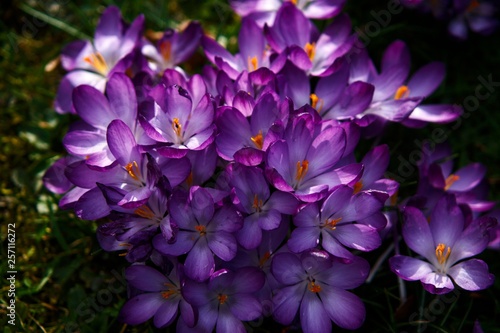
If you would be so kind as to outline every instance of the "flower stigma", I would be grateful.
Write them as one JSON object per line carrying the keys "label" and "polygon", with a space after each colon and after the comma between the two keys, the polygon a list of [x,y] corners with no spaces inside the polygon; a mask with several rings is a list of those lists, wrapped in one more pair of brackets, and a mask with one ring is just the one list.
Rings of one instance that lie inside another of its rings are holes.
{"label": "flower stigma", "polygon": [[200,234],[202,236],[206,235],[206,226],[204,225],[199,225],[195,226],[195,228]]}
{"label": "flower stigma", "polygon": [[249,55],[247,60],[248,66],[249,72],[257,70],[258,66],[258,60],[256,56],[250,57]]}
{"label": "flower stigma", "polygon": [[159,48],[161,55],[166,62],[169,62],[171,58],[171,52],[172,46],[170,41],[166,40],[165,40],[161,42],[160,43]]}
{"label": "flower stigma", "polygon": [[[441,243],[439,243],[435,251],[436,257],[439,263],[439,264],[443,265],[448,259],[451,253],[451,248],[449,247],[446,248],[445,244]],[[445,251],[445,247],[446,249],[446,254]]]}
{"label": "flower stigma", "polygon": [[217,298],[218,298],[219,304],[221,304],[221,305],[225,303],[227,300],[228,296],[224,294],[219,294]]}
{"label": "flower stigma", "polygon": [[312,62],[315,56],[315,42],[311,43],[307,42],[304,48],[304,49],[307,55]]}
{"label": "flower stigma", "polygon": [[[324,105],[324,100],[318,97],[316,94],[312,93],[311,95],[310,93],[311,105],[312,107],[317,110],[318,113],[320,113]],[[319,103],[319,108],[318,105],[318,101]]]}
{"label": "flower stigma", "polygon": [[94,53],[91,54],[91,55],[84,57],[84,61],[93,66],[95,70],[104,76],[106,76],[109,70],[105,60],[103,56],[98,52]]}
{"label": "flower stigma", "polygon": [[262,211],[263,201],[262,199],[259,199],[257,194],[254,194],[253,202],[252,207],[255,211],[256,212],[260,212]]}
{"label": "flower stigma", "polygon": [[303,160],[302,162],[298,161],[296,165],[296,175],[295,179],[298,181],[301,181],[305,176],[308,170],[308,166],[309,164],[308,160]]}
{"label": "flower stigma", "polygon": [[447,191],[454,183],[460,179],[460,177],[458,175],[452,174],[448,176],[445,181],[445,185],[444,190]]}
{"label": "flower stigma", "polygon": [[336,228],[337,223],[342,220],[342,217],[338,217],[340,218],[331,219],[327,219],[324,226],[330,229],[331,230],[335,230]]}
{"label": "flower stigma", "polygon": [[410,93],[410,92],[409,88],[405,85],[401,85],[397,90],[394,96],[394,99],[397,100],[404,98],[408,98]]}
{"label": "flower stigma", "polygon": [[308,283],[308,290],[314,293],[318,293],[320,292],[322,288],[321,289],[320,285],[316,284],[315,281],[312,281]]}
{"label": "flower stigma", "polygon": [[141,178],[141,173],[137,162],[135,161],[128,163],[124,168],[130,176],[133,179],[137,181],[142,182]]}
{"label": "flower stigma", "polygon": [[172,128],[177,137],[179,138],[181,137],[182,125],[180,123],[178,118],[173,118],[172,123]]}
{"label": "flower stigma", "polygon": [[261,150],[263,146],[263,141],[264,141],[263,137],[262,130],[259,130],[258,134],[250,138],[251,140],[257,148]]}
{"label": "flower stigma", "polygon": [[363,185],[362,181],[359,181],[354,184],[354,190],[353,194],[357,194],[358,193],[362,190],[363,186]]}

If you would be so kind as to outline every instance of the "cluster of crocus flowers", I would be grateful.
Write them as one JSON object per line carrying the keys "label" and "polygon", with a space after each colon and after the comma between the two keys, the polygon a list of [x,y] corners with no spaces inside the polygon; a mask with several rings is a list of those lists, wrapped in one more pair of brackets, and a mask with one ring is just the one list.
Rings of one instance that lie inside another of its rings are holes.
{"label": "cluster of crocus flowers", "polygon": [[[240,52],[234,56],[201,30],[201,24],[191,23],[182,31],[168,31],[157,41],[142,37],[142,17],[126,25],[115,6],[106,10],[97,28],[94,42],[76,42],[65,49],[63,59],[68,72],[57,95],[57,111],[74,113],[81,119],[70,128],[63,141],[69,154],[55,162],[43,178],[48,189],[61,195],[60,208],[74,210],[77,216],[85,220],[107,219],[96,231],[100,246],[107,251],[118,251],[131,265],[126,272],[131,298],[124,306],[120,318],[133,326],[153,318],[154,326],[163,327],[175,324],[179,332],[245,332],[245,323],[269,316],[282,325],[300,325],[305,332],[330,332],[332,324],[352,330],[361,326],[365,317],[364,304],[349,290],[362,285],[371,267],[361,254],[379,248],[389,219],[384,209],[396,209],[398,182],[383,177],[389,163],[389,145],[377,145],[364,152],[359,152],[358,141],[382,132],[390,121],[417,128],[429,122],[446,123],[458,118],[460,109],[452,105],[421,105],[445,78],[442,64],[430,63],[408,79],[411,59],[404,43],[396,40],[385,52],[379,73],[366,52],[350,52],[357,39],[345,14],[339,14],[343,1],[326,1],[276,1],[268,8],[263,1],[231,1],[236,11],[244,16],[239,37]],[[405,238],[411,248],[431,261],[421,272],[452,276],[457,284],[467,289],[467,279],[460,270],[485,265],[477,260],[468,265],[455,263],[484,249],[478,245],[466,254],[459,240],[492,224],[495,219],[485,218],[466,228],[458,222],[454,238],[429,238],[423,246],[433,247],[422,252]],[[459,177],[484,177],[480,166],[451,173],[432,157],[425,169],[427,183],[440,192],[467,192],[459,199],[469,203],[468,191],[475,186],[465,184]],[[179,67],[201,45],[211,65],[190,76]],[[397,274],[408,279],[407,259],[394,258],[391,262]],[[321,33],[311,19],[333,18],[332,22]],[[410,221],[423,222],[417,208],[404,210]],[[489,286],[486,272],[476,282],[478,289]],[[443,282],[436,290],[450,290],[450,283]],[[438,204],[436,220],[446,215]],[[440,266],[437,274],[431,266]]]}

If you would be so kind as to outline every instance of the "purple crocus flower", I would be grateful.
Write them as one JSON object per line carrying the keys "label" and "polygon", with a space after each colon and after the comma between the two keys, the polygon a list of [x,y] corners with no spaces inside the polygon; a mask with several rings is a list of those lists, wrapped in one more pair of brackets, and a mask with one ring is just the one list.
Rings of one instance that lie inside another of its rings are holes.
{"label": "purple crocus flower", "polygon": [[[272,25],[275,19],[277,11],[288,0],[230,0],[230,4],[237,14],[243,17],[247,17],[253,20],[262,28],[265,24]],[[298,9],[302,11],[306,17],[313,19],[328,19],[333,17],[340,12],[344,4],[345,0],[293,0],[291,1]]]}
{"label": "purple crocus flower", "polygon": [[242,322],[254,320],[260,317],[262,313],[262,306],[255,294],[261,289],[264,284],[265,278],[264,274],[259,269],[252,267],[243,267],[233,272],[225,269],[219,270],[213,273],[208,281],[201,283],[187,280],[182,291],[186,300],[198,309],[198,323],[193,329],[194,332],[198,332],[209,333],[214,331],[218,333],[243,333],[247,332]]}
{"label": "purple crocus flower", "polygon": [[267,157],[267,176],[271,183],[280,191],[291,192],[303,201],[314,202],[325,196],[327,191],[337,185],[355,183],[362,169],[360,164],[350,164],[335,170],[336,163],[340,161],[345,151],[346,145],[346,136],[343,128],[327,122],[316,123],[310,113],[303,113],[290,120],[282,140],[277,140],[269,147]]}
{"label": "purple crocus flower", "polygon": [[160,154],[167,157],[177,158],[185,156],[189,150],[202,150],[214,140],[214,127],[213,123],[214,115],[214,109],[209,95],[205,94],[197,104],[192,103],[196,101],[190,96],[186,90],[178,86],[171,86],[167,87],[159,85],[150,92],[152,99],[145,104],[143,113],[149,118],[141,118],[141,123],[147,133],[151,138],[165,145],[156,149]]}
{"label": "purple crocus flower", "polygon": [[147,59],[149,69],[154,73],[161,76],[166,69],[173,68],[179,64],[183,63],[193,55],[200,43],[203,33],[201,25],[197,22],[190,22],[188,26],[181,32],[171,29],[165,31],[161,38],[157,41],[156,45],[144,40],[141,50],[142,53]]}
{"label": "purple crocus flower", "polygon": [[450,292],[455,288],[454,283],[463,289],[472,291],[485,289],[493,284],[494,276],[488,272],[488,266],[484,261],[477,259],[464,260],[480,253],[485,249],[489,241],[488,229],[497,224],[495,218],[483,217],[475,220],[466,225],[463,214],[457,205],[454,196],[449,195],[442,198],[435,207],[430,216],[428,221],[421,211],[412,207],[407,207],[404,212],[404,222],[402,228],[403,237],[409,248],[426,260],[400,255],[391,258],[389,262],[392,270],[400,277],[405,280],[414,281],[420,280],[425,290],[434,294],[442,294]]}
{"label": "purple crocus flower", "polygon": [[290,60],[298,67],[315,76],[326,75],[328,69],[334,62],[338,58],[347,53],[355,42],[355,36],[351,34],[351,23],[346,15],[341,15],[320,34],[312,22],[307,19],[301,11],[291,3],[284,3],[278,12],[274,24],[270,27],[266,26],[264,31],[269,44],[274,51],[278,53],[287,52]]}
{"label": "purple crocus flower", "polygon": [[275,94],[269,93],[265,93],[257,102],[250,114],[248,120],[238,109],[229,107],[222,107],[218,109],[216,123],[219,132],[215,140],[219,156],[230,161],[234,160],[240,163],[251,166],[260,164],[264,160],[265,152],[272,143],[281,137],[282,128],[288,119],[289,104],[288,101],[280,102]]}
{"label": "purple crocus flower", "polygon": [[131,65],[131,55],[139,40],[143,27],[144,19],[143,15],[138,16],[129,27],[122,19],[120,12],[117,7],[111,6],[106,9],[102,15],[96,29],[93,42],[81,40],[70,44],[62,51],[61,62],[64,68],[69,72],[62,80],[59,86],[55,102],[56,112],[63,113],[73,112],[71,96],[74,87],[84,84],[90,85],[104,93],[107,79],[115,72],[125,72]]}
{"label": "purple crocus flower", "polygon": [[257,26],[253,20],[243,18],[238,39],[239,53],[234,56],[213,39],[207,36],[204,37],[202,42],[205,53],[208,59],[226,73],[232,79],[236,79],[242,71],[252,72],[264,67],[270,69],[274,72],[278,72],[283,65],[286,58],[284,54],[277,57],[271,62],[270,57],[272,52],[266,48],[266,41],[262,29]]}
{"label": "purple crocus flower", "polygon": [[106,96],[96,89],[87,85],[78,86],[73,91],[73,102],[75,111],[83,121],[73,125],[63,139],[63,144],[68,152],[85,160],[86,165],[98,168],[106,168],[111,166],[116,159],[110,150],[106,136],[108,126],[114,119],[119,119],[131,129],[137,142],[141,144],[151,144],[155,142],[147,137],[137,120],[137,105],[134,86],[131,81],[125,74],[115,73],[109,80],[106,91]]}
{"label": "purple crocus flower", "polygon": [[215,267],[214,254],[225,262],[233,259],[236,254],[237,243],[233,233],[241,228],[242,221],[241,216],[232,206],[215,207],[213,199],[208,191],[198,186],[194,186],[190,188],[188,199],[183,197],[182,192],[175,192],[169,202],[169,208],[171,220],[178,230],[174,241],[167,242],[163,236],[159,235],[154,238],[153,243],[156,249],[163,254],[176,256],[187,254],[185,265],[185,271],[187,276],[197,281],[203,281],[209,278]]}
{"label": "purple crocus flower", "polygon": [[345,247],[363,251],[370,251],[379,247],[381,242],[377,229],[364,224],[356,223],[356,221],[366,218],[382,209],[382,204],[375,195],[367,192],[361,192],[353,195],[353,189],[345,185],[338,185],[323,202],[309,204],[304,207],[294,216],[293,221],[296,227],[293,231],[287,244],[291,251],[298,253],[308,249],[314,248],[319,245],[331,254],[344,259],[350,260],[355,257]]}
{"label": "purple crocus flower", "polygon": [[493,2],[473,0],[454,0],[453,5],[456,16],[449,22],[448,30],[451,35],[463,40],[467,39],[469,32],[469,28],[473,32],[485,35],[491,34],[500,26],[498,19],[495,15],[499,8],[497,2]]}
{"label": "purple crocus flower", "polygon": [[291,324],[299,310],[300,316],[300,324],[304,333],[327,333],[332,332],[332,321],[338,326],[348,329],[355,329],[361,326],[365,317],[365,309],[361,300],[357,296],[345,290],[357,287],[363,283],[368,275],[369,265],[365,260],[358,258],[349,264],[344,263],[335,259],[323,251],[316,250],[303,253],[300,257],[291,253],[278,253],[273,258],[271,269],[272,273],[278,282],[282,284],[282,288],[275,291],[273,299],[274,306],[273,313],[275,320],[285,325]]}
{"label": "purple crocus flower", "polygon": [[119,315],[120,320],[130,325],[137,325],[145,322],[152,318],[154,325],[158,328],[170,326],[180,313],[182,319],[180,319],[186,326],[191,327],[195,325],[197,317],[194,309],[184,298],[181,292],[184,282],[182,265],[178,265],[173,268],[168,276],[151,267],[143,265],[134,265],[127,268],[125,272],[125,277],[128,283],[131,287],[143,292],[133,297],[126,302],[122,308]]}
{"label": "purple crocus flower", "polygon": [[234,193],[233,203],[235,203],[241,212],[245,213],[244,223],[242,229],[237,232],[237,238],[239,243],[246,249],[254,249],[261,243],[263,230],[272,230],[278,228],[282,219],[282,214],[294,214],[298,206],[298,202],[292,194],[279,191],[276,191],[271,194],[263,173],[261,169],[242,166],[244,165],[235,165],[231,167],[230,175]]}

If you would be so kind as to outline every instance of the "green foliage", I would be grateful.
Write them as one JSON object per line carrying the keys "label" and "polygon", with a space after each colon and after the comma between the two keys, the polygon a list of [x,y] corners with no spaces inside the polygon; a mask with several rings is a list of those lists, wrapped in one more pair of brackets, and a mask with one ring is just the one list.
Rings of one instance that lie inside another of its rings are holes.
{"label": "green foliage", "polygon": [[[187,20],[199,20],[206,32],[226,42],[231,51],[237,50],[238,19],[224,0],[209,0],[201,3],[195,0],[149,1],[112,0],[75,2],[67,0],[34,1],[12,0],[0,16],[0,114],[0,199],[2,258],[6,256],[6,224],[14,222],[16,227],[17,311],[16,327],[8,326],[5,305],[7,287],[2,285],[0,312],[0,325],[7,332],[159,332],[148,323],[131,329],[116,321],[117,315],[127,296],[122,274],[126,263],[119,256],[100,251],[95,236],[96,223],[77,219],[73,214],[57,209],[58,197],[43,188],[41,178],[47,167],[64,153],[61,141],[73,117],[54,113],[52,105],[59,81],[64,73],[60,67],[51,68],[65,44],[79,38],[92,36],[99,17],[106,6],[114,4],[120,8],[126,20],[130,21],[140,13],[145,13],[147,29],[158,31],[179,26]],[[452,303],[423,294],[418,283],[406,283],[408,298],[405,304],[400,304],[397,280],[385,263],[372,282],[361,287],[357,293],[364,299],[367,309],[366,325],[359,331],[380,332],[415,332],[425,326],[427,332],[470,332],[474,320],[479,318],[485,332],[500,332],[495,320],[500,314],[499,299],[500,283],[481,293],[461,292]],[[466,42],[458,42],[447,36],[444,24],[405,9],[401,14],[393,16],[389,25],[381,29],[366,46],[377,62],[385,47],[394,39],[402,39],[409,43],[415,67],[436,60],[446,62],[448,75],[443,85],[430,100],[462,104],[466,97],[475,93],[479,77],[493,76],[493,81],[500,81],[500,75],[496,71],[500,60],[499,34],[487,37],[473,35]],[[397,126],[392,127],[383,140],[391,144],[393,156],[408,158],[408,153],[416,149],[415,138],[420,141],[430,138],[435,128],[443,128],[453,146],[459,166],[477,160],[487,165],[492,200],[500,200],[500,139],[500,113],[498,99],[500,86],[454,130],[453,125],[429,126],[423,130],[410,130]],[[374,19],[372,9],[377,12],[386,8],[386,1],[349,0],[346,9],[356,27],[361,29]],[[498,274],[500,269],[497,253],[485,252],[481,257],[489,263],[491,271]],[[186,71],[195,72],[203,60],[200,52],[186,66]],[[403,183],[403,191],[414,191],[415,173]],[[421,310],[439,306],[444,303],[444,308],[435,311],[432,321]],[[260,331],[269,332],[282,329],[267,325],[267,320]],[[373,263],[384,248],[380,250],[366,257]],[[395,158],[390,168],[396,173],[399,165]],[[7,269],[2,261],[0,271],[3,277]]]}

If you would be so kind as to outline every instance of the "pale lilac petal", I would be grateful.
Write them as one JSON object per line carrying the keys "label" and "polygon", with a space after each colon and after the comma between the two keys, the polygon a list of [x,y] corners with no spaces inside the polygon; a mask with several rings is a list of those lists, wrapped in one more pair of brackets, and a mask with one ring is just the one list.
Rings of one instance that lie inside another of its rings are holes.
{"label": "pale lilac petal", "polygon": [[122,121],[118,119],[114,119],[109,125],[107,131],[106,136],[110,150],[120,165],[124,166],[129,163],[134,162],[141,163],[141,158],[136,147],[137,145],[135,138],[130,128]]}
{"label": "pale lilac petal", "polygon": [[433,266],[427,262],[415,258],[399,255],[389,258],[390,269],[394,272],[400,277],[405,280],[415,281],[416,280],[420,280],[433,271]]}
{"label": "pale lilac petal", "polygon": [[345,246],[362,251],[371,251],[379,247],[381,243],[381,239],[377,230],[368,226],[360,224],[351,224],[339,225],[333,232],[332,230],[332,235],[341,243]]}
{"label": "pale lilac petal", "polygon": [[407,85],[410,92],[410,96],[426,97],[433,93],[441,83],[445,76],[445,67],[443,63],[439,62],[432,62],[422,67],[413,74]]}
{"label": "pale lilac petal", "polygon": [[460,178],[449,187],[449,191],[457,191],[464,192],[470,190],[479,184],[486,175],[486,167],[480,163],[474,163],[464,167],[460,169],[456,172],[454,174]]}
{"label": "pale lilac petal", "polygon": [[435,256],[435,245],[429,224],[421,211],[412,207],[407,207],[404,212],[403,226],[402,231],[403,237],[408,247],[417,253],[425,257],[429,260]]}
{"label": "pale lilac petal", "polygon": [[453,245],[463,232],[464,228],[464,218],[461,210],[456,203],[454,196],[446,196],[439,200],[430,216],[429,226],[436,246],[441,243],[446,246],[453,247]]}
{"label": "pale lilac petal", "polygon": [[481,290],[485,289],[489,287],[493,284],[495,279],[494,275],[489,273],[487,264],[483,261],[478,259],[472,259],[457,264],[449,269],[448,273],[453,279],[456,284],[462,288],[466,290],[472,291]]}
{"label": "pale lilac petal", "polygon": [[127,125],[131,126],[135,125],[137,117],[137,102],[135,89],[131,81],[128,76],[122,73],[116,73],[110,78],[106,87],[106,92],[112,110],[117,119],[124,121]]}
{"label": "pale lilac petal", "polygon": [[[425,124],[426,122],[439,123],[447,123],[451,122],[455,120],[460,116],[463,111],[462,107],[458,105],[444,104],[434,104],[430,105],[428,104],[426,105],[420,105],[415,108],[411,113],[407,120],[404,121],[403,124],[407,125],[407,121],[413,127],[421,127],[422,123]],[[417,121],[415,123],[411,121]]]}
{"label": "pale lilac petal", "polygon": [[422,284],[425,290],[431,293],[436,294],[442,294],[447,293],[454,289],[454,286],[451,278],[446,275],[431,272],[421,279]]}

